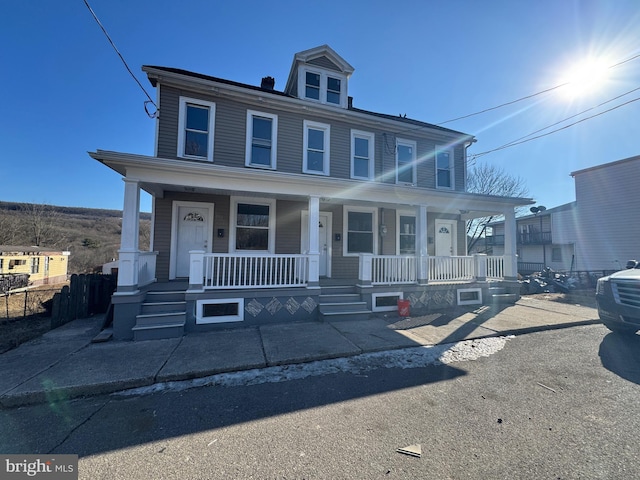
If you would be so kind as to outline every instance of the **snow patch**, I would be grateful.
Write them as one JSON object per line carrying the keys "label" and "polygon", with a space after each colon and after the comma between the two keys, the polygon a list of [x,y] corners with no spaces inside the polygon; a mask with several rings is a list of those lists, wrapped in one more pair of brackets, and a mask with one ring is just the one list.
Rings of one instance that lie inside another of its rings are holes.
{"label": "snow patch", "polygon": [[206,386],[235,387],[297,380],[309,377],[341,373],[362,374],[380,368],[419,368],[431,365],[439,365],[465,361],[471,361],[497,353],[505,346],[507,340],[514,336],[477,339],[442,345],[415,347],[397,350],[368,353],[342,358],[232,372],[218,374],[191,380],[159,383],[149,386],[121,391],[112,394],[122,396],[144,395],[162,392],[173,392]]}

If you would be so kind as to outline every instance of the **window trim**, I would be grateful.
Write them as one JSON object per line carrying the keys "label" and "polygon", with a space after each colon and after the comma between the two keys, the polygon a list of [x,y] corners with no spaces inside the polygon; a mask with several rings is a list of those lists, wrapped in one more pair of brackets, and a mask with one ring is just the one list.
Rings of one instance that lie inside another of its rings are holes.
{"label": "window trim", "polygon": [[[230,221],[229,226],[229,253],[241,252],[246,255],[254,254],[261,255],[265,253],[274,254],[275,250],[276,209],[276,199],[253,197],[230,196],[230,213],[229,217]],[[242,250],[236,249],[237,210],[239,203],[245,203],[255,205],[269,205],[268,245],[267,250]]]}
{"label": "window trim", "polygon": [[[343,247],[343,257],[356,257],[363,253],[370,253],[375,255],[378,250],[378,211],[377,207],[361,207],[346,205],[343,206],[343,232],[344,236]],[[372,247],[373,252],[354,252],[352,253],[348,252],[349,236],[348,222],[349,212],[372,213],[372,234],[373,238]]]}
{"label": "window trim", "polygon": [[[415,211],[405,210],[396,210],[396,255],[416,255],[418,251],[417,244],[418,237],[417,226],[417,217]],[[414,252],[411,254],[404,253],[400,253],[400,236],[402,233],[400,227],[400,216],[410,217],[414,218],[416,230],[413,234],[414,238]]]}
{"label": "window trim", "polygon": [[[179,101],[179,121],[177,148],[177,157],[191,159],[208,161],[213,162],[214,158],[215,113],[216,103],[190,97],[180,96]],[[207,147],[207,154],[206,158],[202,156],[188,155],[184,153],[184,147],[186,136],[186,117],[188,104],[193,104],[202,107],[207,107],[209,110],[209,115]]]}
{"label": "window trim", "polygon": [[[247,167],[274,170],[277,168],[277,149],[278,115],[254,110],[247,110],[246,123],[245,156],[245,166]],[[253,120],[254,116],[268,118],[272,119],[271,145],[270,165],[255,164],[251,162],[253,131]]]}
{"label": "window trim", "polygon": [[[320,68],[310,68],[307,66],[303,66],[299,68],[298,79],[298,98],[317,103],[333,106],[345,108],[347,107],[347,76],[338,72],[328,70],[324,70]],[[307,97],[306,94],[306,76],[307,72],[320,75],[320,87],[319,100]],[[328,77],[331,77],[340,80],[341,87],[340,96],[340,102],[336,104],[332,102],[327,102],[328,81]]]}
{"label": "window trim", "polygon": [[[375,134],[371,132],[361,131],[362,130],[351,129],[351,149],[350,147],[351,154],[350,178],[362,180],[374,180],[375,158]],[[369,143],[368,152],[369,160],[368,177],[355,176],[355,141],[358,137],[367,139]]]}
{"label": "window trim", "polygon": [[[455,190],[454,159],[454,152],[453,148],[436,145],[435,150],[434,160],[435,172],[435,178],[436,188],[440,189],[451,190]],[[439,185],[439,178],[438,174],[440,169],[438,167],[438,153],[444,151],[449,153],[449,178],[450,186],[443,186]]]}
{"label": "window trim", "polygon": [[[396,179],[396,184],[411,185],[416,185],[417,181],[417,173],[416,169],[417,157],[417,142],[412,140],[397,138],[396,141],[395,167]],[[399,170],[398,159],[399,161],[398,150],[398,146],[401,145],[408,146],[412,147],[412,161],[411,159],[412,166],[412,182],[408,182],[400,181],[398,177]]]}
{"label": "window trim", "polygon": [[[303,173],[317,175],[330,176],[330,125],[322,123],[307,120],[303,120]],[[324,142],[323,165],[323,171],[311,170],[308,167],[308,134],[310,129],[319,130],[324,130]]]}

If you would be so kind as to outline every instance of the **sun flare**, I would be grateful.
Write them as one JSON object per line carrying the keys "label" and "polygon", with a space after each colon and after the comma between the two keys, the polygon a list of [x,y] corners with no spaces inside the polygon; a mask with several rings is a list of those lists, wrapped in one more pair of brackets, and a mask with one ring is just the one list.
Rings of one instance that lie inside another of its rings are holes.
{"label": "sun flare", "polygon": [[569,68],[560,81],[561,86],[560,91],[565,98],[572,99],[593,93],[601,89],[608,79],[609,66],[604,60],[591,58],[576,64]]}

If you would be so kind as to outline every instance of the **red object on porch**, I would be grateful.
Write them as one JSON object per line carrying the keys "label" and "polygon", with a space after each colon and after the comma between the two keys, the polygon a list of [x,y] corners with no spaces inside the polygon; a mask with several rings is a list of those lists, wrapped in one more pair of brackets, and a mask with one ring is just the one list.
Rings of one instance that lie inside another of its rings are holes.
{"label": "red object on porch", "polygon": [[398,314],[403,317],[407,317],[410,316],[410,301],[408,300],[399,299],[397,303],[398,303]]}

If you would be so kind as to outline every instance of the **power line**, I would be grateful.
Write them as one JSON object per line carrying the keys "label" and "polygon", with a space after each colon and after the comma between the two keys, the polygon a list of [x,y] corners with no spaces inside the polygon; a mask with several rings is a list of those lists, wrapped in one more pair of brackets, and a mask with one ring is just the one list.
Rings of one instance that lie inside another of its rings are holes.
{"label": "power line", "polygon": [[523,140],[511,142],[496,148],[476,154],[469,155],[473,161],[474,160],[481,156],[521,144],[550,135],[557,132],[561,131],[590,119],[594,118],[629,104],[634,102],[640,100],[640,96],[636,98],[628,101],[609,109],[567,125],[555,130],[553,130],[544,134],[536,136]]}
{"label": "power line", "polygon": [[[540,129],[518,138],[501,146],[505,148],[514,144],[531,136],[555,126],[565,122],[569,120],[601,107],[607,104],[619,99],[636,91],[640,90],[640,87],[636,87],[638,88],[633,89],[597,105],[570,116],[559,121],[544,127]],[[484,154],[484,151],[482,154],[470,155],[475,158]]]}
{"label": "power line", "polygon": [[[568,85],[573,82],[569,81],[533,94],[528,95],[493,107],[487,108],[477,112],[458,117],[435,124],[440,126],[448,123],[467,118],[491,111],[526,100],[549,92]],[[635,59],[640,58],[640,54],[634,56],[607,67],[607,69],[612,69]]]}
{"label": "power line", "polygon": [[[145,94],[148,99],[144,104],[145,111],[150,118],[156,118],[159,109],[149,94],[145,89],[140,82],[133,73],[122,55],[119,51],[106,30],[89,4],[87,0],[83,0],[86,6],[99,26],[114,50],[117,54],[121,60],[128,72]],[[150,102],[154,106],[156,111],[152,113],[149,112],[147,107]]]}

